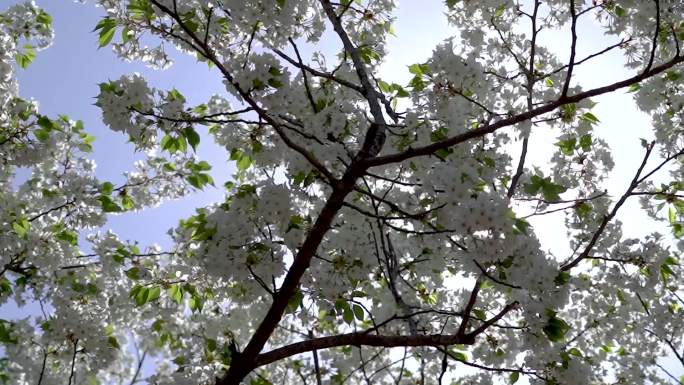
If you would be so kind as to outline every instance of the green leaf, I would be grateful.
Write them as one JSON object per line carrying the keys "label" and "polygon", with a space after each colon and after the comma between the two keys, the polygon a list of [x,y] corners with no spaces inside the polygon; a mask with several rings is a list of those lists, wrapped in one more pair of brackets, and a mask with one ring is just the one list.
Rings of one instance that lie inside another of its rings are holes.
{"label": "green leaf", "polygon": [[26,239],[31,226],[30,222],[25,218],[21,218],[12,223],[12,228],[15,233],[21,238]]}
{"label": "green leaf", "polygon": [[34,61],[36,56],[36,52],[32,45],[26,44],[20,52],[16,55],[15,59],[18,65],[22,68],[26,68]]}
{"label": "green leaf", "polygon": [[183,298],[183,291],[181,285],[177,284],[172,284],[167,290],[167,294],[172,300],[178,304],[182,304]]}
{"label": "green leaf", "polygon": [[577,140],[574,136],[560,141],[556,143],[556,144],[561,150],[564,155],[569,156],[573,155],[576,145]]}
{"label": "green leaf", "polygon": [[329,104],[329,102],[328,100],[324,98],[319,98],[321,99],[317,99],[315,103],[316,109],[316,111],[320,112],[321,111],[326,108]]}
{"label": "green leaf", "polygon": [[17,338],[12,336],[11,323],[3,319],[0,319],[0,343],[8,343],[15,344],[19,341],[16,339]]}
{"label": "green leaf", "polygon": [[587,122],[591,124],[595,124],[600,122],[598,118],[593,114],[590,112],[586,112],[580,116],[580,120],[586,121]]}
{"label": "green leaf", "polygon": [[230,159],[236,161],[236,166],[239,171],[244,171],[248,169],[252,164],[252,158],[241,149],[239,148],[235,148],[231,150]]}
{"label": "green leaf", "polygon": [[356,304],[354,304],[353,309],[354,314],[356,319],[360,321],[363,321],[365,316],[365,313],[363,309],[360,305]]}
{"label": "green leaf", "polygon": [[42,116],[39,116],[36,122],[38,126],[48,132],[56,128],[56,124],[50,119],[44,115],[40,115]]}
{"label": "green leaf", "polygon": [[549,78],[546,78],[545,81],[546,86],[550,88],[554,86],[554,82],[553,79]]}
{"label": "green leaf", "polygon": [[111,195],[111,194],[113,191],[114,186],[113,185],[111,182],[105,182],[101,185],[100,190],[100,192],[105,195]]}
{"label": "green leaf", "polygon": [[479,309],[473,309],[472,312],[478,320],[485,320],[487,319],[486,314],[483,310]]}
{"label": "green leaf", "polygon": [[197,189],[202,189],[205,184],[206,186],[207,182],[200,176],[204,174],[193,174],[185,178],[190,184],[191,185]]}
{"label": "green leaf", "polygon": [[89,134],[83,133],[81,133],[80,136],[82,140],[82,142],[78,144],[78,147],[81,151],[86,152],[92,152],[93,148],[92,144],[95,140],[95,137]]}
{"label": "green leaf", "polygon": [[347,324],[351,324],[354,320],[354,314],[350,307],[348,305],[343,311],[343,319]]}
{"label": "green leaf", "polygon": [[671,276],[676,276],[675,272],[672,269],[667,263],[665,263],[660,266],[660,272],[662,279],[664,282],[668,281]]}
{"label": "green leaf", "polygon": [[163,164],[163,169],[168,172],[175,172],[177,169],[175,163],[170,162]]}
{"label": "green leaf", "polygon": [[197,163],[190,161],[191,162],[186,162],[185,167],[191,171],[191,175],[187,176],[186,179],[192,186],[198,189],[202,189],[205,185],[209,184],[213,186],[214,182],[213,178],[207,173],[203,173],[202,171],[207,171],[211,169],[211,167],[206,161],[202,161]]}
{"label": "green leaf", "polygon": [[194,163],[193,168],[194,170],[199,171],[207,171],[211,169],[211,167],[208,162],[204,161],[201,161],[197,163]]}
{"label": "green leaf", "polygon": [[303,296],[302,292],[298,289],[296,291],[288,301],[288,304],[286,308],[286,313],[289,314],[294,313],[300,306],[302,304]]}
{"label": "green leaf", "polygon": [[447,6],[449,9],[453,9],[458,2],[462,0],[446,0],[445,2]]}
{"label": "green leaf", "polygon": [[273,385],[273,383],[267,379],[263,377],[256,377],[252,379],[251,379],[249,385]]}
{"label": "green leaf", "polygon": [[668,209],[668,217],[670,224],[674,225],[677,221],[676,215],[676,211],[671,205]]}
{"label": "green leaf", "polygon": [[58,233],[57,233],[56,237],[57,239],[65,242],[75,247],[78,243],[78,233],[74,231],[64,230]]}
{"label": "green leaf", "polygon": [[167,94],[167,98],[172,101],[179,101],[184,103],[186,100],[184,96],[175,88],[172,88]]}
{"label": "green leaf", "polygon": [[134,299],[137,306],[141,306],[143,305],[147,302],[149,294],[149,289],[145,287],[139,285],[135,285],[131,290],[130,295],[130,297]]}
{"label": "green leaf", "polygon": [[515,218],[514,227],[514,229],[518,231],[520,233],[525,235],[529,235],[528,230],[531,225],[526,219],[522,218]]}
{"label": "green leaf", "polygon": [[557,317],[554,313],[549,319],[546,324],[543,328],[543,331],[550,341],[555,342],[560,342],[564,340],[565,334],[569,331],[570,327],[565,321]]}
{"label": "green leaf", "polygon": [[191,297],[189,301],[189,306],[191,310],[191,311],[195,312],[196,311],[201,312],[203,306],[202,299],[196,293],[191,296]]}
{"label": "green leaf", "polygon": [[290,220],[287,227],[286,232],[287,233],[293,229],[301,229],[304,223],[304,219],[300,216],[299,215],[295,215],[290,217]]}
{"label": "green leaf", "polygon": [[372,47],[368,45],[364,45],[364,46],[357,47],[357,51],[359,55],[364,62],[368,64],[373,63],[371,62],[376,61],[380,60],[380,56]]}
{"label": "green leaf", "polygon": [[121,34],[122,42],[125,44],[132,40],[135,35],[134,31],[131,31],[128,27],[124,27],[121,32]]}
{"label": "green leaf", "polygon": [[570,279],[571,278],[571,274],[566,271],[562,271],[555,277],[554,282],[557,286],[561,286],[566,284]]}
{"label": "green leaf", "polygon": [[199,29],[200,25],[198,22],[196,13],[194,10],[186,13],[182,15],[182,23],[186,29],[190,31],[192,33],[196,33]]}
{"label": "green leaf", "polygon": [[504,13],[506,9],[506,4],[501,4],[501,5],[497,7],[495,11],[494,18],[500,18]]}
{"label": "green leaf", "polygon": [[108,345],[115,349],[120,350],[121,348],[116,337],[113,336],[109,336],[107,339]]}
{"label": "green leaf", "polygon": [[579,218],[583,219],[588,217],[592,210],[592,206],[586,202],[581,202],[574,206],[574,208],[576,213]]}
{"label": "green leaf", "polygon": [[36,21],[40,24],[41,24],[46,28],[50,28],[52,23],[52,19],[51,15],[50,15],[43,10],[40,10],[36,18]]}
{"label": "green leaf", "polygon": [[99,39],[98,37],[99,47],[101,48],[109,44],[113,38],[116,31],[117,23],[114,19],[108,17],[104,17],[96,26],[94,31],[99,31]]}
{"label": "green leaf", "polygon": [[577,108],[575,104],[573,103],[569,103],[571,104],[567,104],[560,107],[561,112],[560,117],[561,115],[561,120],[566,123],[572,122],[574,118],[576,115]]}
{"label": "green leaf", "polygon": [[246,170],[251,166],[252,160],[250,157],[245,154],[245,155],[240,158],[236,164],[238,170],[242,171]]}
{"label": "green leaf", "polygon": [[421,76],[426,74],[429,72],[429,68],[427,64],[423,64],[418,63],[414,64],[413,64],[408,67],[410,73],[415,75],[417,76]]}
{"label": "green leaf", "polygon": [[161,288],[158,286],[156,286],[151,288],[150,287],[148,295],[147,302],[150,302],[155,300],[159,298],[161,293]]}
{"label": "green leaf", "polygon": [[509,376],[509,380],[510,384],[515,384],[519,379],[520,373],[518,372],[511,372]]}
{"label": "green leaf", "polygon": [[129,251],[122,247],[118,247],[115,252],[111,255],[113,260],[119,264],[123,264],[125,258],[130,257],[131,253]]}
{"label": "green leaf", "polygon": [[560,199],[559,194],[565,192],[566,188],[564,186],[558,185],[550,182],[542,185],[542,192],[545,200],[550,201],[559,201]]}
{"label": "green leaf", "polygon": [[10,281],[6,278],[4,277],[0,277],[0,297],[12,294],[13,290],[12,289]]}
{"label": "green leaf", "polygon": [[34,130],[34,134],[37,139],[42,142],[44,142],[48,140],[50,136],[48,131],[43,129],[40,129],[35,131]]}
{"label": "green leaf", "polygon": [[540,177],[536,175],[532,175],[530,179],[530,183],[525,184],[523,187],[523,191],[530,195],[535,195],[539,192],[543,185],[543,178]]}
{"label": "green leaf", "polygon": [[586,152],[590,151],[592,146],[593,142],[591,134],[585,134],[580,137],[579,145],[582,150]]}
{"label": "green leaf", "polygon": [[164,320],[162,319],[156,319],[151,326],[152,330],[156,332],[161,332],[163,328],[164,322]]}
{"label": "green leaf", "polygon": [[680,78],[680,74],[675,71],[671,70],[669,71],[667,71],[665,75],[665,80],[670,81],[676,81]]}
{"label": "green leaf", "polygon": [[414,92],[419,92],[425,89],[426,85],[425,81],[419,76],[416,76],[409,82],[408,86],[412,88]]}
{"label": "green leaf", "polygon": [[466,362],[468,361],[468,357],[465,353],[460,351],[452,350],[451,352],[451,356],[457,360]]}
{"label": "green leaf", "polygon": [[137,267],[133,267],[125,272],[126,276],[130,279],[134,280],[138,280],[140,277],[140,269]]}
{"label": "green leaf", "polygon": [[678,239],[683,237],[684,235],[684,225],[683,225],[680,223],[676,223],[672,225],[673,235]]}
{"label": "green leaf", "polygon": [[572,347],[574,348],[572,348],[568,350],[568,354],[578,357],[583,357],[583,356],[580,350],[576,348]]}
{"label": "green leaf", "polygon": [[151,20],[155,18],[155,13],[149,1],[150,0],[131,0],[128,5],[127,9],[130,13],[131,19],[136,20]]}
{"label": "green leaf", "polygon": [[99,202],[100,200],[102,210],[107,213],[112,212],[119,212],[123,211],[122,207],[121,207],[116,203],[114,202],[110,196],[106,195],[101,195],[98,199]]}
{"label": "green leaf", "polygon": [[121,205],[124,210],[132,210],[134,206],[134,202],[131,197],[127,196],[124,196],[122,199]]}
{"label": "green leaf", "polygon": [[162,149],[162,150],[166,150],[173,154],[177,151],[177,146],[176,141],[174,137],[168,134],[161,138],[160,145]]}
{"label": "green leaf", "polygon": [[408,97],[411,95],[401,86],[395,83],[393,83],[392,86],[394,91],[396,91],[396,96],[401,98]]}
{"label": "green leaf", "polygon": [[267,82],[268,85],[274,88],[280,88],[284,85],[282,81],[278,79],[274,78],[270,78]]}
{"label": "green leaf", "polygon": [[217,344],[216,340],[209,338],[207,339],[206,340],[207,346],[207,350],[210,352],[212,352],[216,350],[217,348]]}
{"label": "green leaf", "polygon": [[188,143],[189,143],[193,150],[194,151],[196,151],[197,145],[198,145],[200,141],[200,137],[198,133],[194,130],[194,128],[189,126],[184,129],[184,133]]}
{"label": "green leaf", "polygon": [[671,256],[666,258],[664,263],[670,265],[679,265],[679,262],[675,257]]}

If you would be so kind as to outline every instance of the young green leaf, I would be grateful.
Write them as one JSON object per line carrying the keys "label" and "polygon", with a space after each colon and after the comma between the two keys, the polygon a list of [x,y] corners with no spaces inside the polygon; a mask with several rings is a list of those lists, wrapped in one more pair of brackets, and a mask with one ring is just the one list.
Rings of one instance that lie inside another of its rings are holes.
{"label": "young green leaf", "polygon": [[104,17],[96,26],[94,31],[99,31],[99,35],[98,39],[99,47],[101,48],[109,44],[113,38],[116,31],[117,26],[117,22],[113,19],[108,17]]}

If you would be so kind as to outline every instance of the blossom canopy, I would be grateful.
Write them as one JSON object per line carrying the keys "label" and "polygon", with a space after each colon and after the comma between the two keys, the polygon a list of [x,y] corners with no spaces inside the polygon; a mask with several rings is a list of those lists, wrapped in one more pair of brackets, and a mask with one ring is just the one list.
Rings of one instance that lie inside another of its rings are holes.
{"label": "blossom canopy", "polygon": [[[154,88],[143,75],[133,73],[100,82],[96,101],[103,123],[143,155],[119,181],[107,181],[96,175],[91,132],[84,123],[66,116],[44,116],[35,100],[19,97],[17,75],[53,42],[52,17],[33,1],[15,2],[0,13],[0,303],[46,305],[41,315],[22,319],[8,315],[0,316],[0,380],[12,384],[369,384],[594,384],[675,384],[684,382],[673,373],[684,370],[684,276],[680,255],[684,247],[684,4],[681,0],[446,0],[442,9],[453,29],[426,59],[406,67],[409,81],[401,84],[383,72],[398,3],[393,0],[86,0],[84,6],[99,6],[104,12],[91,37],[125,61],[141,61],[157,71],[172,66],[175,50],[213,68],[224,92],[195,105],[179,90]],[[612,193],[614,160],[592,98],[627,92],[651,119],[650,136],[644,139],[624,128],[624,140],[641,144],[638,163],[618,194]],[[168,224],[171,248],[142,244],[107,230],[107,217],[141,211],[209,187],[223,190],[225,199],[196,209],[195,215]],[[618,57],[628,76],[590,87],[576,74],[608,56]],[[637,202],[647,225],[637,237],[624,235],[620,209]],[[546,250],[540,241],[540,218],[554,217],[563,254]],[[210,140],[226,152],[227,165],[207,162],[196,151]],[[583,25],[602,31],[602,49],[586,55],[577,47],[594,38]],[[230,165],[235,171],[230,182],[217,187],[211,170]],[[567,47],[545,47],[546,33],[566,36]],[[533,153],[547,151],[550,155],[540,163]],[[324,53],[323,44],[334,47],[335,54]],[[540,138],[554,145],[541,150]]]}

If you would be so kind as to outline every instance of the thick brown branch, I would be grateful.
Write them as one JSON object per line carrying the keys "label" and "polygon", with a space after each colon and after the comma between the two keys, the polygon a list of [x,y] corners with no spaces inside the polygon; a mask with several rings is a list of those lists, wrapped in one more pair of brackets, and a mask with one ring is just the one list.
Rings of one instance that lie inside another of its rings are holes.
{"label": "thick brown branch", "polygon": [[477,300],[477,297],[482,284],[482,275],[476,281],[468,301],[464,310],[464,315],[460,325],[456,334],[464,336],[467,328],[470,315],[472,311]]}
{"label": "thick brown branch", "polygon": [[492,318],[486,321],[479,327],[466,335],[472,337],[473,339],[480,334],[500,320],[508,313],[512,310],[519,306],[517,301],[506,305],[499,313]]}
{"label": "thick brown branch", "polygon": [[631,85],[661,73],[683,62],[684,56],[677,56],[668,61],[639,74],[618,82],[605,86],[586,91],[551,102],[526,112],[483,126],[426,146],[415,148],[410,148],[402,152],[377,157],[363,161],[363,165],[368,168],[399,162],[416,157],[432,155],[439,150],[451,147],[460,143],[492,133],[502,128],[511,126],[524,121],[552,111],[564,105],[576,103],[585,99],[611,92]]}
{"label": "thick brown branch", "polygon": [[577,26],[578,16],[576,12],[576,6],[574,0],[570,0],[569,9],[570,7],[571,21],[571,46],[570,57],[568,63],[568,68],[562,91],[561,98],[565,98],[567,95],[571,81],[575,64],[576,49],[577,43]]}
{"label": "thick brown branch", "polygon": [[660,0],[654,0],[655,5],[656,9],[656,22],[653,40],[652,41],[652,45],[649,60],[647,65],[646,70],[650,69],[653,64],[655,57],[658,45],[658,40],[660,32],[661,24],[661,19]]}
{"label": "thick brown branch", "polygon": [[[528,111],[533,110],[533,95],[535,82],[537,80],[534,73],[535,66],[536,46],[536,42],[539,29],[537,29],[537,18],[540,5],[540,0],[535,0],[533,14],[530,16],[532,25],[532,33],[530,53],[529,66],[526,73],[526,78],[527,82],[526,86],[527,90],[527,107]],[[521,154],[519,160],[516,171],[511,180],[509,188],[507,192],[507,195],[510,199],[514,194],[520,179],[523,175],[525,162],[527,156],[530,132],[525,132],[522,144]]]}
{"label": "thick brown branch", "polygon": [[300,353],[343,346],[367,346],[386,347],[431,346],[438,347],[459,344],[474,344],[474,336],[466,336],[439,334],[427,335],[409,335],[405,336],[397,335],[378,335],[359,333],[349,333],[340,335],[316,338],[295,343],[279,348],[275,349],[263,354],[259,355],[256,362],[258,366],[266,365]]}
{"label": "thick brown branch", "polygon": [[370,78],[365,65],[357,48],[350,39],[342,24],[341,19],[336,13],[331,2],[327,0],[319,0],[334,30],[340,38],[346,51],[349,53],[362,86],[364,96],[368,102],[370,110],[374,120],[366,133],[363,145],[358,155],[360,159],[374,156],[379,153],[386,139],[386,124],[379,101],[380,98],[378,93],[371,83]]}

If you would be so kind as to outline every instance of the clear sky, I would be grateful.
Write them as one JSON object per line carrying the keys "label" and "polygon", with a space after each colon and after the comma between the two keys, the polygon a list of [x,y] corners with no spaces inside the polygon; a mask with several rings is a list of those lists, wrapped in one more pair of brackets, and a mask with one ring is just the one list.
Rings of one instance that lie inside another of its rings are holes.
{"label": "clear sky", "polygon": [[[125,135],[109,130],[101,121],[101,111],[94,103],[94,98],[99,92],[98,83],[116,79],[122,75],[137,72],[143,75],[154,88],[167,89],[175,87],[185,95],[190,105],[202,103],[215,93],[225,93],[218,72],[186,55],[174,54],[175,65],[166,71],[153,71],[139,62],[127,63],[122,61],[108,48],[97,49],[97,34],[91,32],[103,13],[102,8],[62,0],[57,1],[37,1],[52,15],[56,38],[52,47],[39,53],[34,63],[25,70],[18,72],[21,96],[35,98],[40,104],[41,113],[51,116],[64,113],[74,119],[82,119],[88,131],[96,137],[92,155],[97,164],[97,176],[103,180],[110,180],[115,184],[123,182],[122,172],[132,169],[133,160],[141,158],[141,154],[134,153],[132,144],[128,143]],[[143,244],[158,243],[162,245],[169,244],[165,232],[176,224],[178,219],[191,215],[197,206],[222,199],[222,184],[230,178],[231,171],[226,162],[227,156],[205,136],[198,149],[198,155],[217,167],[214,173],[217,188],[209,187],[204,191],[179,201],[166,203],[159,207],[139,213],[134,213],[112,216],[108,225],[124,239],[139,240]]]}
{"label": "clear sky", "polygon": [[[104,12],[90,3],[84,5],[65,0],[36,0],[52,15],[56,39],[52,47],[40,53],[28,69],[18,71],[21,96],[34,98],[39,102],[41,113],[53,116],[60,114],[83,120],[88,131],[96,137],[93,154],[99,178],[118,184],[123,180],[121,173],[132,168],[133,160],[140,157],[122,134],[109,131],[101,121],[99,108],[93,105],[95,96],[99,93],[98,83],[136,72],[141,73],[153,87],[164,89],[175,87],[187,98],[190,105],[205,102],[213,93],[226,94],[218,72],[186,55],[174,54],[175,64],[166,71],[152,71],[140,63],[124,63],[107,48],[97,49],[97,35],[91,31]],[[164,203],[159,207],[142,212],[112,216],[108,226],[124,239],[137,240],[144,246],[153,243],[169,246],[166,230],[176,225],[178,219],[191,215],[196,208],[223,199],[222,185],[232,174],[226,152],[211,144],[211,140],[204,135],[197,155],[214,165],[213,175],[217,186],[178,201]],[[442,15],[443,1],[404,0],[399,7],[394,29],[397,36],[390,38],[390,53],[380,73],[383,80],[405,83],[409,78],[406,66],[426,59],[439,41],[453,34]],[[615,176],[611,179],[610,190],[615,196],[625,189],[641,158],[642,150],[638,137],[650,137],[648,117],[638,112],[630,96],[622,91],[594,99],[599,103],[594,111],[601,121],[597,134],[605,138],[613,149],[616,165]],[[610,83],[627,75],[619,55],[609,55],[600,60],[578,68],[576,75],[587,88]],[[560,254],[565,250],[556,248],[565,237],[562,218],[539,221],[536,230],[544,246]],[[601,49],[608,43],[596,27],[586,24],[580,29],[579,58]],[[543,127],[533,135],[532,161],[544,164],[556,140],[554,136],[544,134]],[[632,201],[620,215],[627,234],[644,234],[642,216],[638,212],[636,202]],[[568,36],[566,32],[541,34],[541,43],[560,53],[560,59],[567,58]],[[334,50],[339,46],[335,39],[317,49]],[[15,1],[2,0],[0,9]],[[511,154],[517,160],[518,148]]]}

